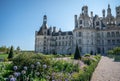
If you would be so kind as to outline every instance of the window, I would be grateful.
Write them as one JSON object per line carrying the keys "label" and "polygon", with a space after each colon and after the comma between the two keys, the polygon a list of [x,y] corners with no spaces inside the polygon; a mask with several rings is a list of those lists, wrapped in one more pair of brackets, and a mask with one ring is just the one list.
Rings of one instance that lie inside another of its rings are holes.
{"label": "window", "polygon": [[99,26],[100,24],[98,20],[96,23],[96,26]]}
{"label": "window", "polygon": [[46,37],[43,38],[46,39]]}
{"label": "window", "polygon": [[102,40],[102,44],[104,45],[104,40]]}
{"label": "window", "polygon": [[59,46],[61,46],[61,42],[59,40]]}
{"label": "window", "polygon": [[110,32],[107,32],[107,37],[110,37]]}
{"label": "window", "polygon": [[44,35],[46,35],[46,32],[44,32]]}
{"label": "window", "polygon": [[66,47],[67,45],[67,40],[66,42]]}
{"label": "window", "polygon": [[81,39],[79,39],[79,44],[81,44]]}
{"label": "window", "polygon": [[79,48],[80,52],[82,52],[82,48],[80,46]]}
{"label": "window", "polygon": [[97,33],[97,37],[100,37],[100,33]]}
{"label": "window", "polygon": [[64,46],[64,41],[62,41],[62,45]]}
{"label": "window", "polygon": [[80,24],[82,24],[82,20],[80,20]]}
{"label": "window", "polygon": [[69,41],[69,47],[71,45],[71,41]]}
{"label": "window", "polygon": [[97,53],[101,53],[101,49],[99,48],[97,48]]}
{"label": "window", "polygon": [[117,44],[120,44],[120,39],[117,39]]}
{"label": "window", "polygon": [[66,36],[66,40],[68,37],[69,36]]}
{"label": "window", "polygon": [[79,37],[81,37],[82,36],[80,31],[79,33]]}
{"label": "window", "polygon": [[44,51],[46,48],[47,47],[44,47]]}
{"label": "window", "polygon": [[112,37],[115,37],[115,33],[113,31],[112,33]]}
{"label": "window", "polygon": [[97,44],[99,45],[100,44],[100,40],[97,40]]}
{"label": "window", "polygon": [[115,45],[115,40],[112,40],[112,44]]}
{"label": "window", "polygon": [[103,54],[104,52],[104,48],[102,48]]}
{"label": "window", "polygon": [[62,37],[59,37],[59,41],[61,38]]}
{"label": "window", "polygon": [[119,37],[119,32],[116,32],[116,37]]}
{"label": "window", "polygon": [[111,44],[111,41],[109,40],[106,41],[108,42],[106,43]]}

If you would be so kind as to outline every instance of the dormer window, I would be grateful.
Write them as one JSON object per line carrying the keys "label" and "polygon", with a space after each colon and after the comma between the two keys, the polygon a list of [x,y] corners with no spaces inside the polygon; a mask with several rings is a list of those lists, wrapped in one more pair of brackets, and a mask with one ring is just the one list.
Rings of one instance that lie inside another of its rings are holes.
{"label": "dormer window", "polygon": [[96,23],[96,26],[99,26],[100,24],[98,20]]}
{"label": "dormer window", "polygon": [[46,35],[46,32],[44,32],[44,35]]}
{"label": "dormer window", "polygon": [[82,24],[82,20],[80,20],[80,24]]}

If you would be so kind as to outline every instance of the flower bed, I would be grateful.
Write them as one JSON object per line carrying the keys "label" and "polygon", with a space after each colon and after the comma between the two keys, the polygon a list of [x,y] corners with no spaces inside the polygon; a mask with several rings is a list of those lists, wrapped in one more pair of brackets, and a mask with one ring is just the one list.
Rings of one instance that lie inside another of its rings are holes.
{"label": "flower bed", "polygon": [[[52,58],[56,58],[54,56],[39,54],[21,54],[19,55],[12,60],[14,61],[10,64],[10,68],[5,68],[7,69],[5,70],[9,69],[10,72],[6,73],[8,74],[3,76],[3,75],[4,74],[0,75],[7,79],[7,81],[38,81],[69,81],[89,81],[91,77],[93,72],[97,65],[100,59],[100,57],[99,55],[95,56],[83,57],[83,59],[81,60],[74,60],[74,61],[78,61],[78,63],[77,62],[75,63],[72,61],[66,60],[56,60]],[[79,62],[85,63],[84,64],[85,66],[81,68],[81,64],[79,64]],[[86,60],[87,57],[87,62]],[[89,62],[90,60],[90,64]],[[4,81],[3,79],[2,81]]]}

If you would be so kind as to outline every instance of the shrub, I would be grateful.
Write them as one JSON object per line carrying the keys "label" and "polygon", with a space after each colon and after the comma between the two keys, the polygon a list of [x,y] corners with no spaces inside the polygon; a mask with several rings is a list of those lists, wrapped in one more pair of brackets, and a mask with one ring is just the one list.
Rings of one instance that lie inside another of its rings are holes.
{"label": "shrub", "polygon": [[85,54],[84,57],[90,57],[90,54]]}
{"label": "shrub", "polygon": [[92,59],[88,57],[83,57],[82,60],[84,63],[85,64],[90,65],[92,61]]}
{"label": "shrub", "polygon": [[13,54],[14,49],[13,51],[13,46],[11,46],[10,51],[8,57],[9,59],[13,58],[14,54],[13,56],[14,52]]}
{"label": "shrub", "polygon": [[0,76],[5,77],[6,77],[13,72],[12,70],[12,66],[14,66],[10,63],[6,62],[2,62],[1,64],[0,62]]}
{"label": "shrub", "polygon": [[59,72],[63,71],[66,72],[79,72],[79,65],[77,64],[73,64],[63,60],[59,60],[55,62],[54,63],[52,67],[54,68],[54,71]]}
{"label": "shrub", "polygon": [[4,60],[4,62],[8,62],[8,58],[4,58],[3,62]]}
{"label": "shrub", "polygon": [[77,44],[74,56],[74,59],[81,59],[81,57],[78,46]]}
{"label": "shrub", "polygon": [[13,63],[14,65],[22,67],[23,66],[31,66],[29,65],[33,64],[37,62],[41,62],[39,63],[44,64],[50,65],[51,63],[51,57],[46,55],[38,54],[34,54],[22,53],[24,54],[20,54],[14,58],[13,59]]}
{"label": "shrub", "polygon": [[116,55],[114,59],[114,61],[120,61],[120,55]]}

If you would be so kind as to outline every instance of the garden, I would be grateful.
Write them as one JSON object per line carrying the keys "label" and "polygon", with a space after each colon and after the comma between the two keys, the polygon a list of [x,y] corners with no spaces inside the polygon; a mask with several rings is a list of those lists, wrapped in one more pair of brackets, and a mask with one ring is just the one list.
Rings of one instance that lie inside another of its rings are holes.
{"label": "garden", "polygon": [[[1,62],[0,63],[0,81],[90,81],[92,74],[94,71],[101,57],[100,55],[94,55],[86,54],[83,56],[78,56],[81,54],[75,56],[78,52],[74,53],[76,54],[68,55],[62,55],[56,54],[58,55],[46,54],[48,55],[44,54],[31,52],[19,52],[18,54],[14,55],[10,55],[10,53],[9,52],[8,57],[15,56],[12,58],[8,58],[8,60],[4,60]],[[75,57],[77,56],[77,58]]]}
{"label": "garden", "polygon": [[117,47],[113,48],[113,49],[108,51],[108,57],[109,57],[114,59],[114,61],[118,61],[119,63],[120,59],[120,47]]}
{"label": "garden", "polygon": [[68,60],[64,60],[64,57],[60,59],[54,57],[54,55],[48,55],[38,54],[34,54],[22,53],[24,54],[20,54],[13,58],[12,61],[5,62],[1,62],[0,65],[0,81],[89,81],[91,77],[93,72],[97,65],[100,59],[100,55],[92,56],[89,55],[83,56],[81,60],[75,60],[69,57],[68,56]]}

